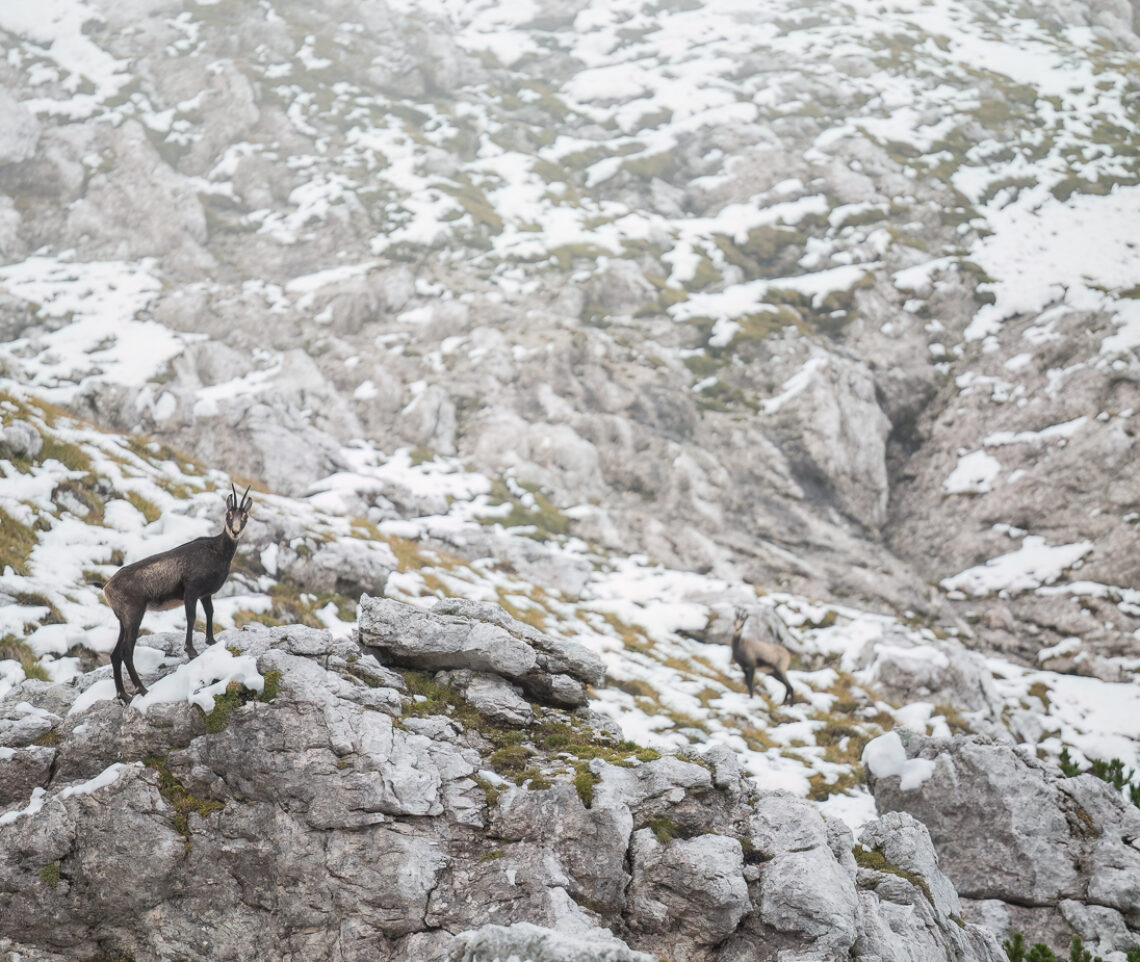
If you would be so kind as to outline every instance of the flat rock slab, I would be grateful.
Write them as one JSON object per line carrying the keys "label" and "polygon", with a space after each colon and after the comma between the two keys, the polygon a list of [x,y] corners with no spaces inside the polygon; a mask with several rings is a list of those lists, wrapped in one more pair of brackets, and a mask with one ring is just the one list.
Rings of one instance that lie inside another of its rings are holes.
{"label": "flat rock slab", "polygon": [[430,612],[388,599],[363,596],[360,607],[360,642],[376,650],[383,663],[431,671],[464,669],[498,675],[518,685],[531,699],[564,707],[577,707],[587,704],[586,684],[599,685],[606,675],[600,659],[582,645],[551,637],[513,618],[497,605],[453,599],[440,600]]}

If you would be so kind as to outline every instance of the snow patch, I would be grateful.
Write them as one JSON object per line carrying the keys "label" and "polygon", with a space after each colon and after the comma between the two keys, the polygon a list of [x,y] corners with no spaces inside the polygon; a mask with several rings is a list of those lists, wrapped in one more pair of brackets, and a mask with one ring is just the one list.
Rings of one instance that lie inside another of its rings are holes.
{"label": "snow patch", "polygon": [[900,777],[900,790],[911,791],[921,787],[932,775],[935,769],[935,762],[925,759],[908,759],[901,738],[897,732],[892,731],[872,740],[865,746],[862,756],[863,763],[875,778]]}

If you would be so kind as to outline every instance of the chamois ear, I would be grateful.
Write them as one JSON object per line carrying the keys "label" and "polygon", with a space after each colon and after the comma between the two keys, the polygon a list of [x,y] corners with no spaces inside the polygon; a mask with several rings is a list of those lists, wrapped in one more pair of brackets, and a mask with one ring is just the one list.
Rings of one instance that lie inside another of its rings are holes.
{"label": "chamois ear", "polygon": [[231,495],[226,497],[227,509],[230,511],[236,510],[238,502],[237,503],[236,489],[231,481]]}
{"label": "chamois ear", "polygon": [[246,489],[242,496],[240,504],[240,509],[242,513],[248,513],[252,505],[252,499],[248,497],[249,491],[251,487],[251,483]]}

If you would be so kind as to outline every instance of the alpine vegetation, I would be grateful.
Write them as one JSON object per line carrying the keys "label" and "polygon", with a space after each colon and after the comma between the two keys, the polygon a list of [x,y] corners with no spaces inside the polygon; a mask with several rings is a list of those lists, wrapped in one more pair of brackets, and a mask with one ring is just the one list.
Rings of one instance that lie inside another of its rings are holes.
{"label": "alpine vegetation", "polygon": [[122,668],[124,661],[132,681],[140,694],[147,694],[134,666],[134,649],[143,617],[147,610],[165,610],[184,605],[187,619],[185,650],[190,659],[197,655],[192,639],[197,605],[200,599],[206,618],[206,644],[214,644],[212,595],[226,582],[237,543],[247,523],[252,500],[248,496],[249,486],[239,500],[231,483],[231,495],[227,497],[227,511],[223,531],[217,535],[198,538],[177,547],[122,567],[105,585],[104,594],[119,623],[119,635],[111,657],[117,695],[125,704],[128,700],[122,680]]}

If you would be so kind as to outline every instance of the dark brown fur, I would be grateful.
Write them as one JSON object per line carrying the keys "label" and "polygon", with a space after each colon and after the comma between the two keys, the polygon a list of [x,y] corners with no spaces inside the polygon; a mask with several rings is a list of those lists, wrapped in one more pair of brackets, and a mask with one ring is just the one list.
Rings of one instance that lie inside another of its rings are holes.
{"label": "dark brown fur", "polygon": [[748,615],[745,611],[738,609],[736,612],[732,642],[732,659],[743,668],[750,697],[754,695],[754,674],[758,668],[778,678],[786,690],[784,704],[795,704],[794,691],[786,673],[790,664],[791,654],[787,648],[777,643],[765,641],[750,635],[744,637],[743,630]]}
{"label": "dark brown fur", "polygon": [[111,657],[117,694],[122,701],[128,702],[122,678],[123,663],[140,694],[147,693],[133,664],[134,649],[143,617],[147,610],[168,610],[184,605],[187,619],[185,650],[190,658],[197,655],[192,640],[197,604],[200,599],[206,618],[206,640],[208,646],[214,644],[212,595],[225,583],[238,540],[248,519],[251,503],[247,489],[239,505],[235,489],[227,499],[227,512],[224,531],[212,537],[203,537],[120,568],[103,587],[104,594],[120,625],[119,636]]}

